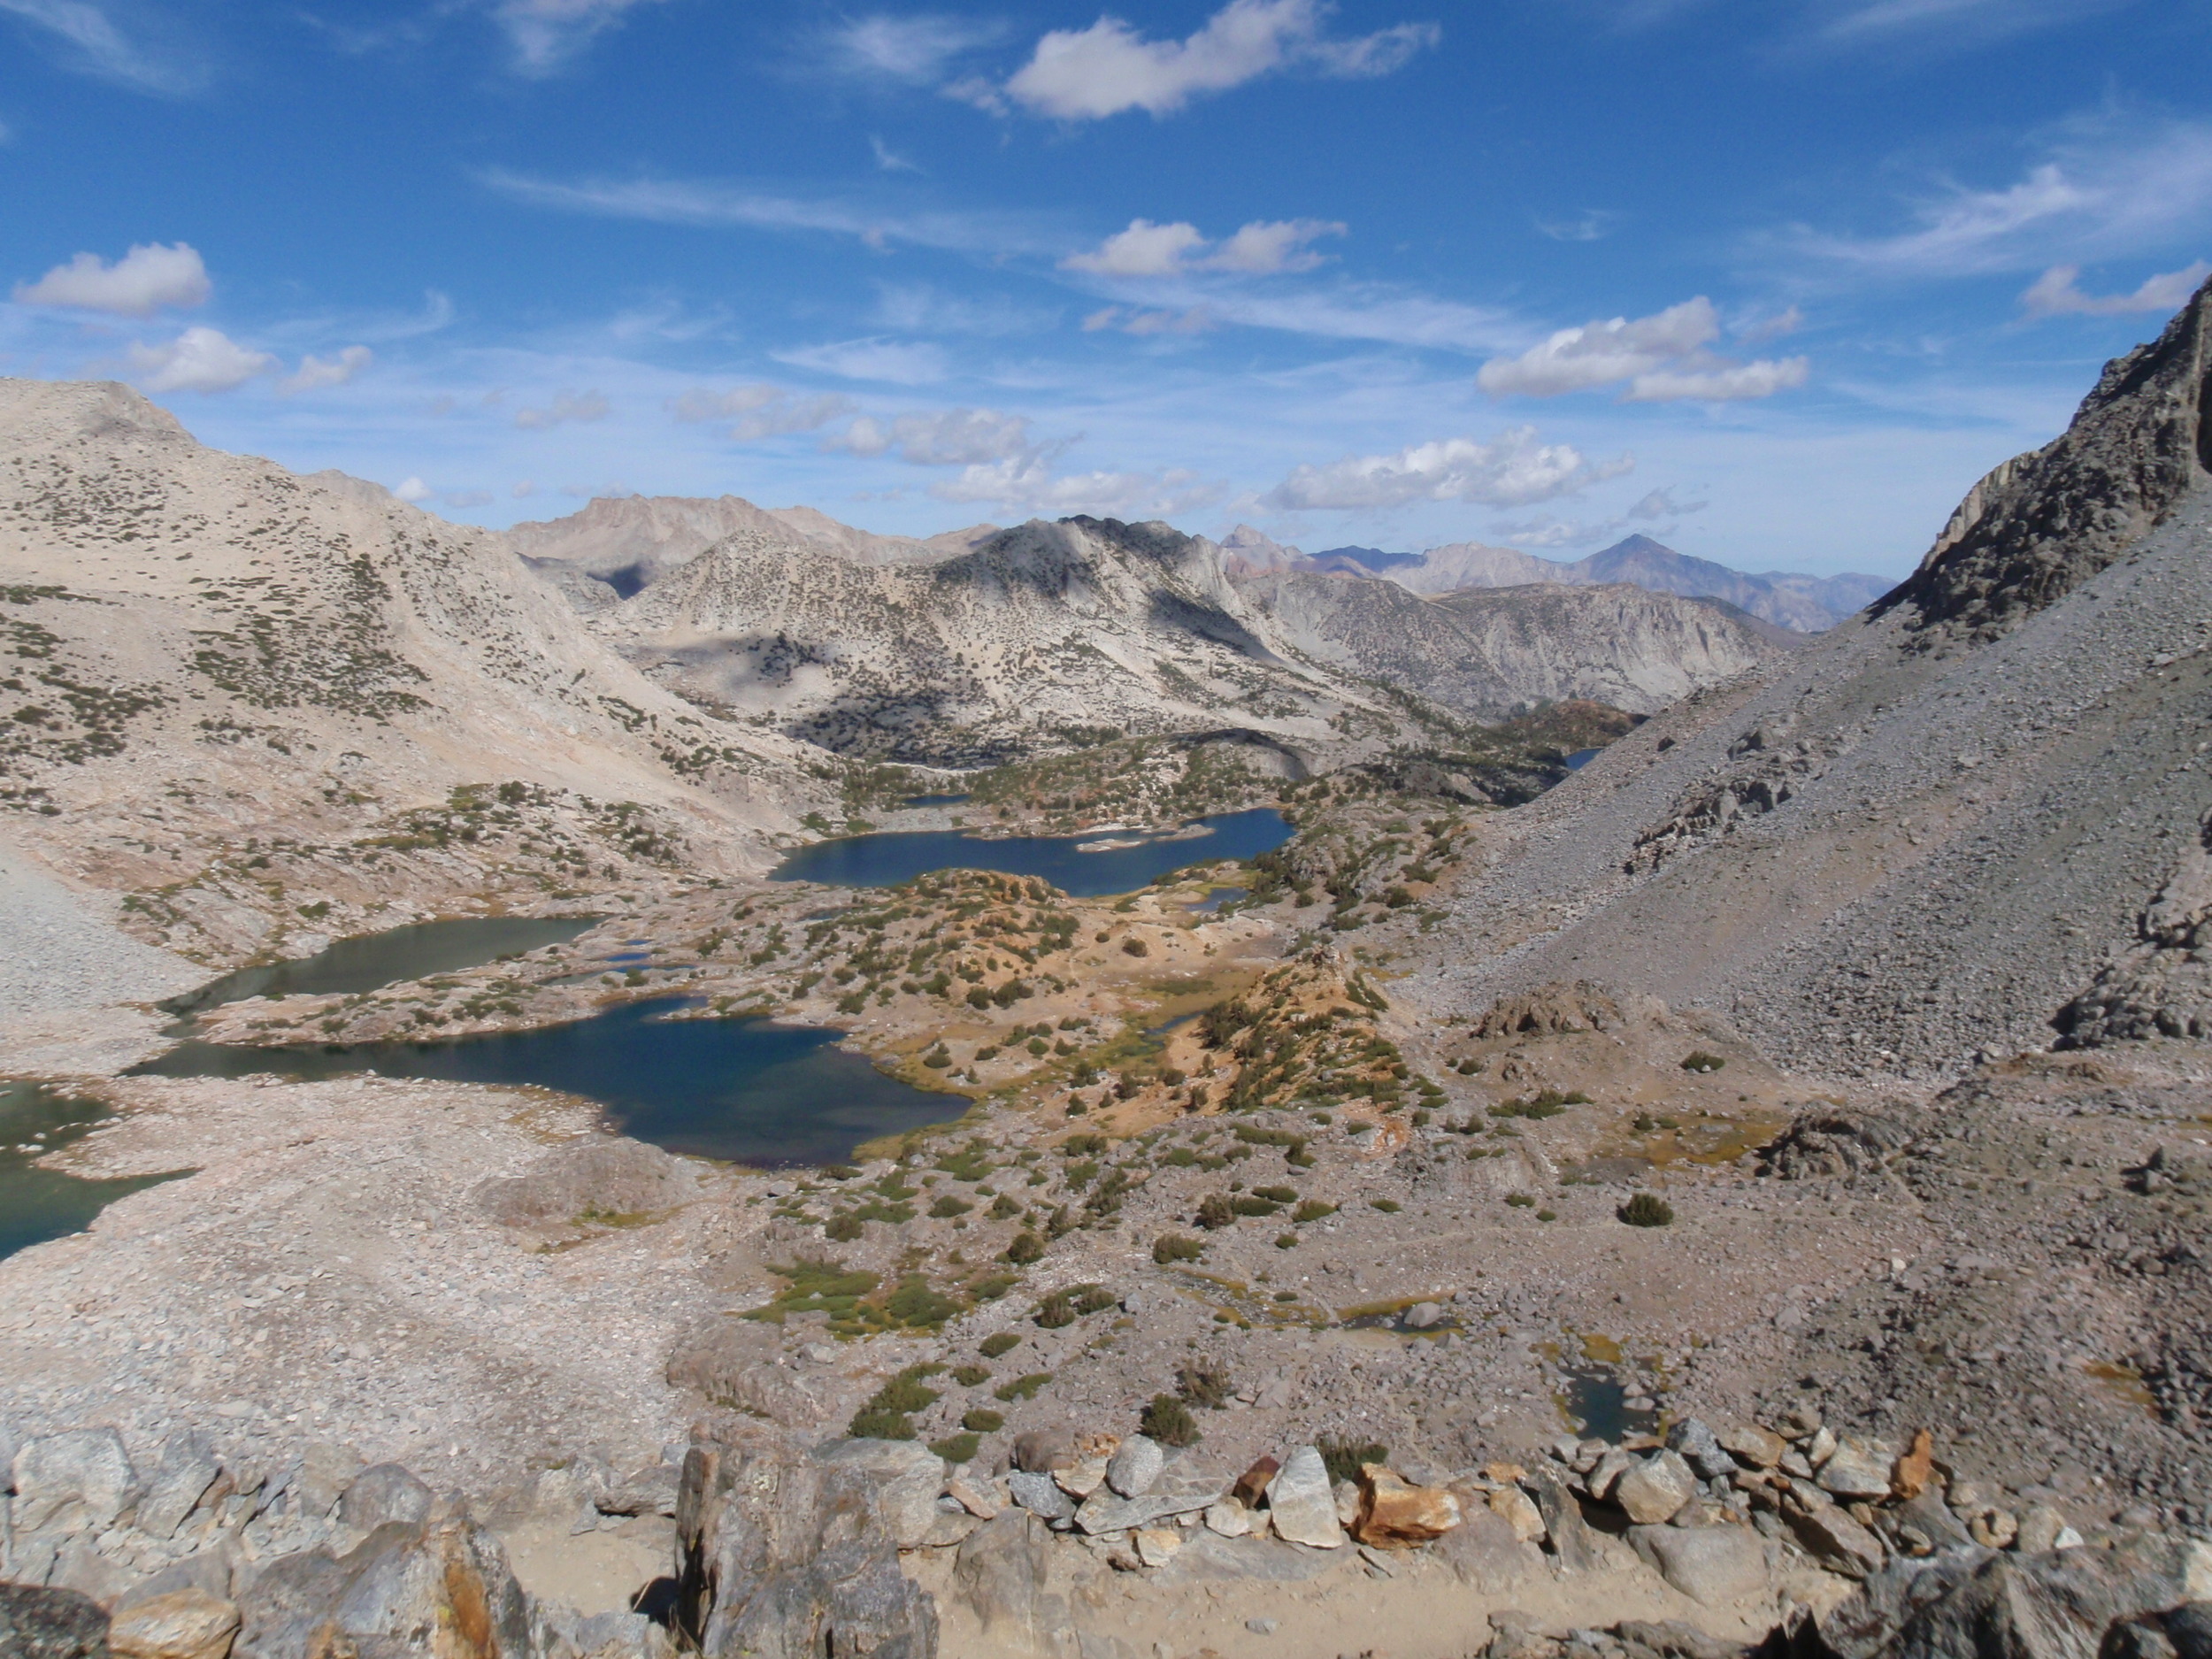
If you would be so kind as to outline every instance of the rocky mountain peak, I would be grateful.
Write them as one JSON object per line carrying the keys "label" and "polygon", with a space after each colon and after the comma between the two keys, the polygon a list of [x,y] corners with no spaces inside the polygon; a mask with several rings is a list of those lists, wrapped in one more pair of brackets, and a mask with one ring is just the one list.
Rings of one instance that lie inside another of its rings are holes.
{"label": "rocky mountain peak", "polygon": [[2110,363],[2063,434],[2044,448],[2004,462],[1971,489],[1913,576],[1880,603],[1877,612],[1909,605],[1917,627],[1987,641],[2041,610],[2108,565],[2130,545],[2160,523],[2185,494],[2205,480],[2212,457],[2205,419],[2212,375],[2212,281],[2176,315],[2158,339]]}

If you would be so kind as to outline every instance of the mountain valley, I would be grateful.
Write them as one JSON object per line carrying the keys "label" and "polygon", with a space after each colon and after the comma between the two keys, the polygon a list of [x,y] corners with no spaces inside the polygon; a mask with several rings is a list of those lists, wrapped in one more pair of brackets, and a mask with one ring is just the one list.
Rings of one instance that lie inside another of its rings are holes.
{"label": "mountain valley", "polygon": [[[217,453],[121,387],[0,380],[0,1072],[83,1105],[78,1129],[24,1131],[27,1159],[85,1179],[166,1178],[0,1263],[0,1622],[66,1601],[136,1653],[655,1659],[672,1654],[1561,1659],[2192,1655],[2212,1592],[2212,1061],[2201,935],[2212,917],[2212,285],[2093,389],[2067,433],[1978,483],[1905,584],[1725,572],[1638,538],[1570,565],[1466,542],[1409,558],[1080,517],[897,539],[740,500],[622,499],[503,534],[452,526],[357,480]],[[627,1122],[580,1048],[565,1088],[343,1069],[378,1043],[482,1054],[608,1014],[826,1033],[943,1115],[852,1143],[840,1162],[685,1156]],[[785,856],[829,836],[1065,836],[1076,858],[1171,837],[1189,861],[1133,892],[1077,895],[1029,874],[945,867],[878,887],[786,879]],[[163,1006],[215,972],[437,917],[572,917],[574,937],[376,986]],[[1281,844],[1237,857],[1198,818],[1278,811]],[[180,1043],[225,1046],[220,1075],[163,1069]],[[191,1615],[218,1634],[158,1650],[150,1632]]]}

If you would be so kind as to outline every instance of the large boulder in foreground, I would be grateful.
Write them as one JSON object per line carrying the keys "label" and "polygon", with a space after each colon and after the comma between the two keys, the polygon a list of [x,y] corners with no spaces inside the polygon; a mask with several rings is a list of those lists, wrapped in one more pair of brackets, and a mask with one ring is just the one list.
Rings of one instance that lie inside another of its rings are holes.
{"label": "large boulder in foreground", "polygon": [[896,1553],[905,1504],[902,1481],[885,1487],[874,1456],[841,1455],[835,1444],[810,1457],[740,1424],[697,1432],[686,1456],[678,1502],[679,1626],[709,1659],[816,1659],[822,1655],[863,1654],[872,1659],[935,1659],[939,1623],[933,1599],[902,1575]]}

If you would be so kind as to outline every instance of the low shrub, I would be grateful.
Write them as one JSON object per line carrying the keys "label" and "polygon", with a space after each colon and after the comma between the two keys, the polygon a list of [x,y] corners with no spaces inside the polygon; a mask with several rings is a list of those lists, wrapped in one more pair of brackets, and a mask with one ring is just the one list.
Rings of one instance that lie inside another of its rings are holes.
{"label": "low shrub", "polygon": [[991,1373],[987,1367],[972,1364],[964,1364],[953,1368],[950,1373],[954,1380],[961,1386],[971,1387],[977,1386],[988,1380]]}
{"label": "low shrub", "polygon": [[1671,1204],[1651,1193],[1638,1193],[1617,1211],[1619,1219],[1627,1225],[1642,1227],[1658,1227],[1671,1225],[1675,1217]]}
{"label": "low shrub", "polygon": [[1031,1373],[1001,1386],[994,1391],[994,1397],[1002,1402],[1010,1402],[1029,1400],[1053,1379],[1050,1373]]}
{"label": "low shrub", "polygon": [[1210,1231],[1222,1229],[1233,1225],[1236,1217],[1236,1211],[1230,1198],[1225,1194],[1211,1194],[1202,1200],[1194,1218],[1196,1226]]}
{"label": "low shrub", "polygon": [[1293,1215],[1293,1222],[1302,1225],[1321,1219],[1335,1213],[1337,1206],[1319,1200],[1308,1200],[1299,1204]]}
{"label": "low shrub", "polygon": [[1725,1058],[1701,1049],[1693,1051],[1679,1063],[1682,1070],[1701,1074],[1717,1072],[1724,1069],[1726,1063]]}
{"label": "low shrub", "polygon": [[1320,1452],[1332,1485],[1340,1481],[1356,1480],[1362,1463],[1384,1463],[1387,1462],[1388,1448],[1381,1443],[1363,1440],[1348,1436],[1322,1435],[1316,1442],[1317,1449]]}
{"label": "low shrub", "polygon": [[1018,1345],[1021,1339],[1018,1333],[1010,1332],[1000,1332],[986,1338],[979,1345],[979,1352],[987,1358],[996,1359]]}
{"label": "low shrub", "polygon": [[993,1433],[1003,1427],[1004,1418],[1002,1414],[986,1408],[978,1407],[969,1409],[962,1418],[962,1425],[964,1429],[979,1433]]}
{"label": "low shrub", "polygon": [[848,1242],[858,1240],[864,1234],[864,1224],[858,1216],[851,1213],[842,1213],[833,1217],[826,1224],[825,1232],[827,1238],[833,1241]]}
{"label": "low shrub", "polygon": [[1004,1253],[1006,1261],[1018,1265],[1031,1263],[1041,1259],[1045,1252],[1044,1243],[1033,1233],[1025,1230],[1016,1235]]}
{"label": "low shrub", "polygon": [[1220,1365],[1201,1363],[1183,1367],[1177,1372],[1177,1393],[1183,1401],[1191,1405],[1210,1409],[1225,1409],[1233,1396],[1233,1386],[1230,1373]]}
{"label": "low shrub", "polygon": [[1180,1448],[1198,1444],[1202,1437],[1195,1420],[1184,1402],[1172,1394],[1161,1394],[1156,1395],[1141,1412],[1141,1427],[1148,1436],[1162,1446]]}
{"label": "low shrub", "polygon": [[972,1431],[944,1438],[929,1443],[929,1450],[948,1463],[965,1463],[975,1456],[980,1443],[980,1436]]}
{"label": "low shrub", "polygon": [[1199,1260],[1203,1255],[1205,1247],[1202,1241],[1185,1235],[1169,1233],[1162,1235],[1156,1240],[1153,1248],[1153,1258],[1156,1263],[1163,1265]]}

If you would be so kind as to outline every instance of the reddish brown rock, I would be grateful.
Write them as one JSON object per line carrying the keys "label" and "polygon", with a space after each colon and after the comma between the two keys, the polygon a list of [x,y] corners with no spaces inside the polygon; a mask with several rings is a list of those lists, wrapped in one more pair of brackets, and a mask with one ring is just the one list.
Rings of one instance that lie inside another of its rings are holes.
{"label": "reddish brown rock", "polygon": [[1231,1489],[1231,1495],[1236,1498],[1248,1509],[1258,1508],[1271,1482],[1280,1469],[1279,1461],[1271,1456],[1263,1455],[1240,1476]]}
{"label": "reddish brown rock", "polygon": [[1358,1479],[1359,1503],[1351,1529],[1358,1542],[1382,1548],[1401,1548],[1431,1541],[1459,1525],[1463,1517],[1457,1498],[1446,1488],[1415,1486],[1385,1465],[1362,1464]]}

